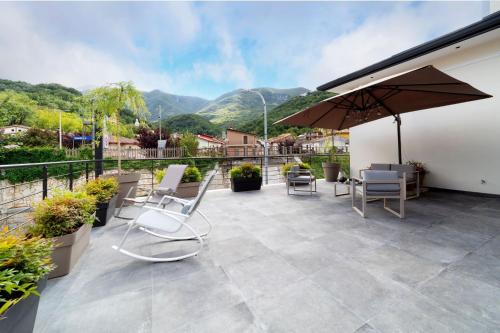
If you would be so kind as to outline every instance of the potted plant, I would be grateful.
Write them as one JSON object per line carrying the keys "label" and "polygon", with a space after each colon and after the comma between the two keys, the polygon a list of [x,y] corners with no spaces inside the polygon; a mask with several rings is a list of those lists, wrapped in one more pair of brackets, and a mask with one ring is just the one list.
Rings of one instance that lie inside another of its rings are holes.
{"label": "potted plant", "polygon": [[48,279],[61,276],[68,274],[74,265],[82,255],[89,242],[91,227],[94,222],[96,209],[95,198],[83,192],[60,191],[55,193],[53,197],[44,199],[35,206],[33,217],[35,223],[29,228],[29,233],[36,237],[41,237],[52,240],[55,245],[52,255],[52,260],[57,267],[49,273]]}
{"label": "potted plant", "polygon": [[[337,159],[336,152],[336,147],[332,146],[328,151],[329,151],[329,155],[328,162],[322,162],[322,167],[324,172],[325,180],[325,181],[330,182],[335,182],[337,181],[340,169],[340,164]],[[332,162],[332,158],[333,156],[333,160]]]}
{"label": "potted plant", "polygon": [[[141,173],[122,173],[121,164],[122,159],[120,137],[123,130],[120,120],[121,113],[126,110],[130,111],[137,117],[143,119],[148,117],[148,111],[143,98],[142,92],[136,89],[131,82],[118,82],[94,89],[90,91],[85,95],[85,99],[93,110],[98,120],[104,123],[104,119],[108,119],[109,124],[103,127],[110,129],[111,134],[117,137],[118,158],[117,159],[118,173],[112,176],[116,178],[119,184],[117,203],[115,204],[120,205],[127,194],[135,197],[135,190],[141,177]],[[130,194],[129,191],[132,187],[134,189]],[[106,134],[100,133],[101,137]]]}
{"label": "potted plant", "polygon": [[202,180],[202,176],[199,170],[196,166],[190,166],[185,169],[181,182],[177,187],[176,196],[182,198],[189,198],[196,197],[198,194],[200,183]]}
{"label": "potted plant", "polygon": [[96,227],[104,226],[113,217],[116,206],[118,189],[118,181],[113,177],[108,178],[97,178],[88,182],[83,188],[84,192],[94,197],[96,201],[96,217],[93,226]]}
{"label": "potted plant", "polygon": [[54,267],[51,261],[51,253],[53,244],[50,240],[37,237],[28,237],[18,232],[14,233],[5,228],[0,233],[0,332],[32,332],[36,317],[40,294],[44,289],[48,274]]}
{"label": "potted plant", "polygon": [[419,187],[422,189],[424,181],[425,176],[427,172],[426,168],[424,163],[417,161],[411,160],[406,163],[409,165],[411,165],[415,167],[415,171],[419,172]]}
{"label": "potted plant", "polygon": [[262,182],[261,171],[260,167],[254,165],[250,163],[244,163],[237,167],[232,168],[230,172],[231,180],[231,188],[233,192],[240,192],[245,191],[260,190]]}

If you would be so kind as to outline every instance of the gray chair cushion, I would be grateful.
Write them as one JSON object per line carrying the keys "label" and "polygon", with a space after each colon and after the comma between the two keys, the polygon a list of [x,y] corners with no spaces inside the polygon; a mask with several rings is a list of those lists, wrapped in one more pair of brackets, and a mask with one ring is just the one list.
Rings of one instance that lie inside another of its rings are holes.
{"label": "gray chair cushion", "polygon": [[302,175],[303,176],[298,176],[289,178],[290,183],[291,182],[304,183],[309,183],[310,181],[314,181],[314,176]]}
{"label": "gray chair cushion", "polygon": [[416,172],[415,166],[409,165],[391,164],[391,170],[394,171],[398,171],[398,175],[401,179],[403,177],[403,173],[406,173],[406,181],[409,182],[415,181],[416,179],[415,170]]}
{"label": "gray chair cushion", "polygon": [[288,177],[289,179],[297,177],[301,174],[299,173],[300,169],[300,166],[298,165],[294,165],[292,166],[291,166],[289,174],[288,172]]}
{"label": "gray chair cushion", "polygon": [[[373,170],[364,170],[364,180],[376,180],[380,181],[389,180],[397,180],[399,179],[397,171]],[[389,183],[387,184],[367,184],[367,191],[388,192],[399,192],[400,188],[399,184]]]}
{"label": "gray chair cushion", "polygon": [[371,170],[384,170],[388,171],[391,170],[390,167],[391,165],[388,163],[372,163],[370,167]]}

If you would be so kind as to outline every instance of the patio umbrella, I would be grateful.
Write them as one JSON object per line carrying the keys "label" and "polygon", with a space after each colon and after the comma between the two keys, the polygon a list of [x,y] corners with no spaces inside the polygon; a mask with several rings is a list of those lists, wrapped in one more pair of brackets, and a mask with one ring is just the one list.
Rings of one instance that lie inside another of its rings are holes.
{"label": "patio umbrella", "polygon": [[402,163],[401,150],[401,134],[400,130],[401,122],[400,114],[409,112],[493,97],[491,95],[481,92],[470,85],[454,78],[440,71],[432,66],[427,66],[418,69],[405,72],[370,84],[325,100],[311,107],[276,122],[276,124],[325,128],[339,130],[345,129],[382,118],[390,116],[394,117],[397,124],[398,154],[400,164]]}

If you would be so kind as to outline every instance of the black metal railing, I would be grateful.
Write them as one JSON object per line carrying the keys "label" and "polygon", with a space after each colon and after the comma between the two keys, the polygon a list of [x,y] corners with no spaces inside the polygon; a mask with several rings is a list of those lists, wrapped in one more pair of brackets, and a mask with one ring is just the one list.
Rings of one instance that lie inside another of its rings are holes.
{"label": "black metal railing", "polygon": [[[29,222],[29,217],[25,215],[30,212],[35,203],[49,196],[54,190],[61,189],[74,190],[75,186],[100,176],[98,170],[103,170],[104,175],[117,171],[118,159],[105,159],[103,160],[72,160],[66,161],[0,165],[0,178],[2,182],[0,186],[0,227],[8,225],[10,230],[15,230]],[[174,163],[195,164],[203,173],[217,166],[219,178],[215,186],[225,187],[229,186],[229,170],[234,166],[247,161],[259,165],[264,173],[264,156],[245,156],[169,158],[127,159],[121,160],[121,167],[124,172],[131,170],[142,170],[142,176],[138,185],[139,189],[148,190],[155,186],[155,171]],[[274,155],[269,157],[270,169],[268,175],[269,183],[275,183],[283,181],[280,171],[281,166],[286,163],[294,161],[294,156],[299,156],[303,160],[310,163],[317,159],[328,159],[329,154],[313,153],[309,150],[308,154],[294,154]],[[12,174],[20,170],[32,170],[22,173],[26,179],[13,178],[17,181],[10,182]],[[349,155],[345,154],[337,158],[347,158],[348,164]],[[19,217],[20,221],[15,221],[15,217]]]}

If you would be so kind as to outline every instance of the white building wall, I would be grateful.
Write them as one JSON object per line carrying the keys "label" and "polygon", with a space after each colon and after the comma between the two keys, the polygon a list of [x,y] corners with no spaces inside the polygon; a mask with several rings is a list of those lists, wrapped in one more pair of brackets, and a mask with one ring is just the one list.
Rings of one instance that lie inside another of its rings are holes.
{"label": "white building wall", "polygon": [[[496,194],[500,193],[500,37],[481,45],[446,56],[421,65],[431,64],[450,75],[469,84],[482,91],[494,96],[493,98],[403,114],[401,130],[402,136],[402,150],[403,162],[410,160],[417,160],[425,163],[428,172],[425,182],[427,186],[466,191]],[[351,171],[352,175],[358,175],[359,169],[369,166],[373,162],[390,162],[397,163],[397,131],[392,118],[387,117],[376,121],[355,127],[350,129]],[[401,68],[401,72],[411,68]]]}

